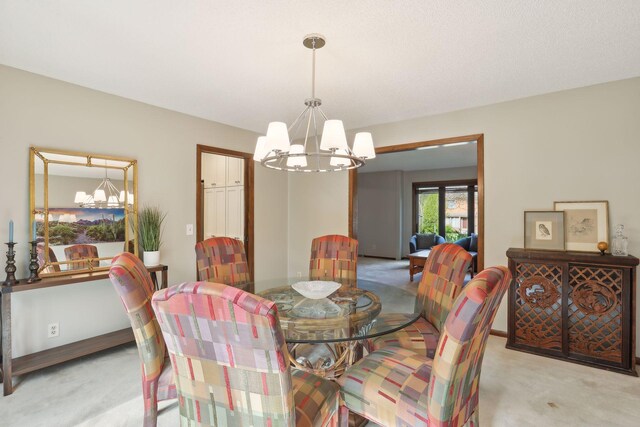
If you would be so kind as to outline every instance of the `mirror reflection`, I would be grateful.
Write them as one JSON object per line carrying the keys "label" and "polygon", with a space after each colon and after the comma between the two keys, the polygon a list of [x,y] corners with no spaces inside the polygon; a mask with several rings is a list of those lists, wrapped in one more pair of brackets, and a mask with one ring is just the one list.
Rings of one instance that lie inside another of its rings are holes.
{"label": "mirror reflection", "polygon": [[38,245],[38,260],[41,274],[60,274],[108,268],[113,256],[123,251],[129,251],[137,254],[137,240],[134,232],[136,205],[136,171],[137,165],[136,160],[32,148],[31,203],[32,225]]}

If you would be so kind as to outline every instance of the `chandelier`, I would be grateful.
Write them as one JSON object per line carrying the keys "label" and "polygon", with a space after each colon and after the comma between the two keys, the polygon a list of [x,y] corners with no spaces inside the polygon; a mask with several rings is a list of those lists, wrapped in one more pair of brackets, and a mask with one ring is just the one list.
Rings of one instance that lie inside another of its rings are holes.
{"label": "chandelier", "polygon": [[83,191],[77,191],[75,195],[74,202],[83,208],[121,208],[127,205],[133,205],[133,194],[129,192],[119,191],[115,185],[111,181],[107,174],[107,169],[105,166],[105,177],[93,192],[89,194]]}
{"label": "chandelier", "polygon": [[[315,96],[315,66],[316,50],[322,48],[326,42],[324,36],[317,34],[311,34],[304,37],[303,45],[312,50],[312,77],[311,98],[306,99],[304,103],[306,107],[289,127],[283,122],[273,122],[269,123],[266,135],[258,138],[253,159],[266,167],[279,170],[299,172],[324,172],[354,169],[364,165],[366,159],[375,158],[375,150],[370,132],[361,132],[356,134],[351,149],[348,144],[342,120],[329,120],[321,109],[321,100]],[[295,138],[299,131],[305,133],[297,139],[290,140],[290,134]],[[321,120],[323,124],[322,133],[320,137],[318,131]]]}

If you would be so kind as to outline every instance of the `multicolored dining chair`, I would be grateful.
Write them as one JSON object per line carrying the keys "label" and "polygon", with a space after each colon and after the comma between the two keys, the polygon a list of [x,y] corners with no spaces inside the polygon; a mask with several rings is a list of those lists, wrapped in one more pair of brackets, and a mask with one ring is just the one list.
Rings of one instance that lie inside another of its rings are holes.
{"label": "multicolored dining chair", "polygon": [[197,274],[198,280],[220,283],[251,291],[251,278],[243,243],[239,240],[226,237],[212,237],[196,244]]}
{"label": "multicolored dining chair", "polygon": [[357,271],[358,241],[343,235],[326,235],[313,239],[311,246],[310,264],[309,271],[310,280],[327,280],[336,281],[354,288],[357,284]]}
{"label": "multicolored dining chair", "polygon": [[142,371],[142,383],[144,403],[144,427],[156,426],[158,401],[176,398],[177,395],[169,360],[166,358],[165,343],[154,313],[151,306],[151,299],[154,289],[150,275],[141,260],[131,253],[125,252],[113,258],[109,274],[110,279],[124,306],[131,323],[137,345]]}
{"label": "multicolored dining chair", "polygon": [[155,292],[152,303],[165,339],[173,368],[179,397],[180,425],[188,426],[336,426],[338,421],[338,385],[313,374],[290,368],[287,348],[278,318],[275,303],[234,287],[211,282],[196,282],[182,284]]}
{"label": "multicolored dining chair", "polygon": [[456,299],[463,287],[465,277],[472,262],[472,256],[460,246],[450,243],[445,243],[433,247],[425,264],[422,277],[418,289],[417,302],[423,306],[421,317],[411,325],[397,332],[379,337],[368,342],[369,350],[373,351],[388,346],[397,346],[410,349],[422,355],[433,358],[444,323]]}
{"label": "multicolored dining chair", "polygon": [[434,360],[407,349],[391,346],[375,351],[346,370],[345,374],[338,380],[342,387],[340,396],[349,410],[383,426],[422,426],[441,427],[478,426],[479,383],[483,356],[492,323],[501,300],[512,278],[507,268],[501,266],[486,269],[475,277],[463,290],[456,300],[446,320]]}
{"label": "multicolored dining chair", "polygon": [[95,259],[99,257],[97,247],[93,245],[81,244],[70,246],[64,249],[65,256],[67,261],[71,261],[68,265],[68,270],[89,269],[87,268],[99,267],[99,261]]}
{"label": "multicolored dining chair", "polygon": [[[41,268],[40,273],[53,273],[61,271],[59,264],[51,264],[45,267],[46,262],[44,244],[39,242],[36,247],[36,250],[38,266]],[[58,261],[56,256],[53,250],[49,246],[48,251],[49,263],[57,263]]]}

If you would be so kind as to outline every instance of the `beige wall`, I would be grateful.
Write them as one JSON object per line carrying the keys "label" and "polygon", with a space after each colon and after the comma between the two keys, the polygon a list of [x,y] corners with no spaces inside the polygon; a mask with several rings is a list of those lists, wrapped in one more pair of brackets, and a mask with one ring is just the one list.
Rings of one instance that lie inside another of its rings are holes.
{"label": "beige wall", "polygon": [[[640,256],[640,200],[636,187],[640,179],[638,163],[640,156],[640,78],[626,80],[534,97],[440,115],[369,127],[378,146],[391,145],[478,133],[485,133],[485,261],[487,266],[507,263],[505,252],[509,247],[521,247],[523,243],[523,211],[529,209],[552,209],[555,200],[609,200],[610,227],[622,222],[630,239],[629,252]],[[290,200],[294,203],[300,192],[320,194],[331,203],[308,205],[290,212],[289,240],[298,232],[304,230],[302,238],[327,232],[343,232],[347,231],[348,195],[348,174],[337,174],[328,180],[322,175],[314,175],[302,185],[293,174],[289,179]],[[506,303],[504,300],[493,328],[506,331]],[[289,265],[299,265],[308,255],[308,251],[290,251]],[[309,220],[309,215],[324,219],[319,225]],[[326,219],[325,211],[331,214],[331,220]]]}
{"label": "beige wall", "polygon": [[[4,166],[0,169],[2,188],[0,200],[0,236],[6,240],[9,219],[15,220],[19,276],[25,276],[27,261],[26,243],[28,236],[28,150],[30,145],[130,157],[139,160],[139,197],[141,202],[156,204],[168,212],[161,261],[169,265],[170,283],[195,279],[194,236],[185,236],[185,224],[195,224],[195,187],[196,143],[252,153],[257,135],[251,132],[155,107],[6,67],[0,65],[0,157]],[[13,299],[14,357],[125,327],[128,322],[110,283],[103,281],[14,294]],[[287,271],[286,241],[287,231],[287,175],[256,167],[256,192],[255,203],[256,225],[256,278],[284,277]],[[46,339],[46,324],[60,322],[60,338]]]}
{"label": "beige wall", "polygon": [[358,226],[357,235],[359,244],[358,249],[359,255],[373,256],[400,259],[401,255],[401,244],[403,205],[403,193],[402,189],[403,171],[388,171],[386,172],[359,173],[357,183]]}

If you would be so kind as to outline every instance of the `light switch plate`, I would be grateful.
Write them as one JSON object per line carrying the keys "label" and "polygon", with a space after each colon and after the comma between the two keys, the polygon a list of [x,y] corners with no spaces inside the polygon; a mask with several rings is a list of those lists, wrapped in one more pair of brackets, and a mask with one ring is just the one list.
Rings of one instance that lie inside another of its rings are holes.
{"label": "light switch plate", "polygon": [[186,227],[186,235],[191,236],[189,235],[193,235],[193,224],[187,224]]}

